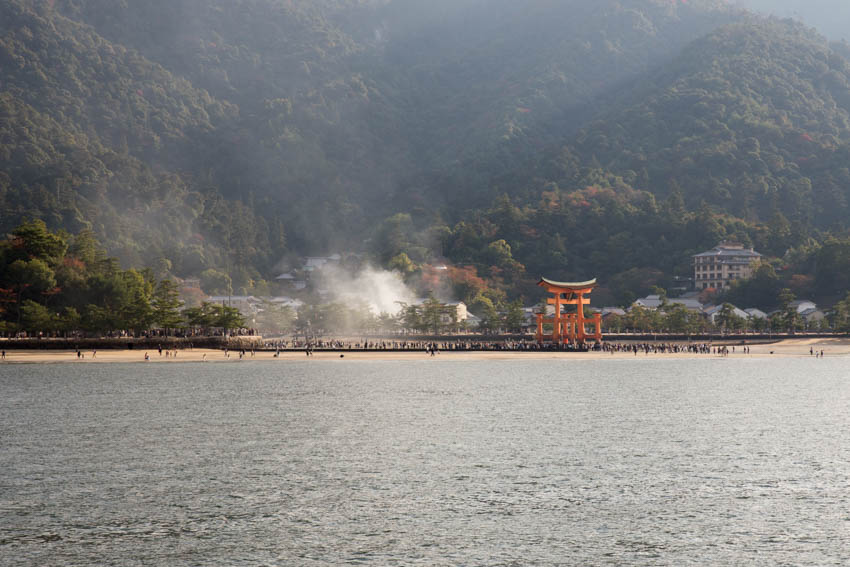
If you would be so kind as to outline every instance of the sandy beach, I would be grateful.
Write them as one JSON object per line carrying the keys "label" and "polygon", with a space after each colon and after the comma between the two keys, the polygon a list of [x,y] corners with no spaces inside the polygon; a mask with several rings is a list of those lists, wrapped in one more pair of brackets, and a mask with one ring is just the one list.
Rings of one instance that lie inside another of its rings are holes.
{"label": "sandy beach", "polygon": [[[303,351],[282,351],[277,359],[272,352],[256,352],[253,357],[249,351],[240,361],[239,352],[231,350],[228,357],[222,350],[206,349],[178,350],[176,356],[166,356],[165,350],[161,355],[155,350],[117,350],[83,351],[83,357],[78,358],[75,351],[7,350],[5,359],[0,362],[5,364],[24,363],[72,363],[79,364],[136,363],[172,364],[190,362],[229,363],[249,363],[253,361],[332,360],[408,360],[423,359],[438,360],[521,359],[587,359],[636,358],[632,352],[609,353],[601,352],[573,353],[569,352],[453,351],[443,351],[432,357],[422,351],[387,352],[383,351],[361,352],[331,352],[315,351],[309,360]],[[729,357],[811,357],[810,350],[823,351],[825,357],[850,356],[850,339],[801,338],[781,340],[775,343],[750,345],[750,354],[744,354],[740,345],[736,345],[734,353],[730,351]],[[639,352],[637,357],[674,358],[703,358],[720,356],[715,354],[671,353],[647,353]],[[144,360],[146,352],[149,356],[149,361]]]}

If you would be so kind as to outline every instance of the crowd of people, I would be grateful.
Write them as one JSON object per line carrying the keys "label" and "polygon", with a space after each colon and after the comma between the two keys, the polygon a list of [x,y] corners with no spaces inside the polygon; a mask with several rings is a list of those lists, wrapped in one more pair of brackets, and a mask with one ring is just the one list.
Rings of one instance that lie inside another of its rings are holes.
{"label": "crowd of people", "polygon": [[278,351],[301,350],[311,353],[315,350],[400,351],[422,351],[432,353],[443,351],[571,351],[577,352],[598,351],[614,353],[673,354],[713,354],[721,356],[727,356],[736,352],[747,354],[750,347],[746,345],[733,346],[713,345],[709,343],[681,343],[663,342],[657,343],[609,342],[581,344],[566,344],[560,345],[548,343],[541,344],[535,341],[482,341],[468,340],[446,341],[406,340],[402,341],[382,340],[351,340],[329,339],[303,340],[290,340],[266,341],[262,348]]}
{"label": "crowd of people", "polygon": [[[697,354],[706,354],[727,355],[731,352],[734,353],[736,349],[735,345],[730,347],[725,345],[719,346],[715,346],[708,343],[689,343],[685,344],[675,343],[603,343],[601,350],[612,353],[633,352],[636,356],[638,353],[651,354],[676,354],[680,353]],[[749,353],[749,346],[742,344],[740,352],[747,354]]]}
{"label": "crowd of people", "polygon": [[534,341],[477,341],[469,340],[447,341],[407,340],[401,341],[379,340],[356,340],[318,339],[316,340],[280,340],[264,342],[263,348],[279,350],[337,350],[380,351],[409,351],[413,350],[428,351],[495,351],[588,350],[592,348],[573,345],[542,345]]}

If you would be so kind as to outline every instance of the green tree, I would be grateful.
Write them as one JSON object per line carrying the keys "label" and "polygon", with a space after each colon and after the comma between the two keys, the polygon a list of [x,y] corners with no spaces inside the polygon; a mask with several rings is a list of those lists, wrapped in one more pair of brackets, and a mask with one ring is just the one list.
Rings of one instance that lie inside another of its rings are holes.
{"label": "green tree", "polygon": [[833,238],[828,238],[816,254],[816,271],[815,275],[818,288],[824,293],[835,294],[840,294],[850,290],[850,238],[843,239]]}
{"label": "green tree", "polygon": [[439,334],[443,327],[442,318],[446,310],[445,306],[438,300],[432,296],[429,296],[422,305],[421,310],[421,329],[424,331],[429,331],[434,334]]}
{"label": "green tree", "polygon": [[628,313],[628,324],[631,329],[646,332],[660,330],[663,325],[663,320],[660,312],[655,310],[650,309],[639,306],[633,306]]}
{"label": "green tree", "polygon": [[89,228],[85,228],[78,233],[72,240],[67,253],[85,263],[91,269],[96,265],[97,261],[102,259],[105,256],[93,231]]}
{"label": "green tree", "polygon": [[406,276],[412,273],[416,270],[416,264],[410,259],[406,253],[402,252],[391,258],[388,264],[388,268],[391,270],[396,270],[404,276]]}
{"label": "green tree", "polygon": [[12,231],[14,247],[24,253],[26,257],[44,260],[54,265],[64,256],[68,246],[64,239],[48,230],[46,225],[41,219],[25,222]]}
{"label": "green tree", "polygon": [[8,268],[7,279],[10,283],[14,291],[17,308],[17,322],[21,323],[22,314],[21,309],[24,298],[38,298],[56,286],[56,281],[54,272],[43,259],[33,258],[29,260],[15,260]]}
{"label": "green tree", "polygon": [[420,330],[423,325],[423,320],[419,308],[415,305],[409,305],[405,303],[401,303],[400,316],[400,320],[403,327],[408,330]]}
{"label": "green tree", "polygon": [[505,311],[504,320],[504,324],[506,329],[511,332],[517,332],[524,326],[525,316],[523,309],[523,305],[521,299],[516,299],[508,304]]}
{"label": "green tree", "polygon": [[686,333],[690,331],[689,318],[689,313],[685,306],[676,302],[667,306],[664,312],[664,325],[668,331],[675,333]]}
{"label": "green tree", "polygon": [[153,289],[153,279],[134,269],[130,269],[122,273],[120,277],[123,288],[116,299],[118,304],[118,310],[122,329],[131,329],[137,333],[141,331],[149,329],[154,320],[154,313],[150,303]]}
{"label": "green tree", "polygon": [[781,321],[784,329],[792,333],[796,330],[798,322],[798,314],[796,308],[791,304],[795,300],[795,296],[789,288],[785,288],[780,291],[778,298],[782,319]]}
{"label": "green tree", "polygon": [[201,285],[202,289],[208,293],[214,295],[231,295],[233,291],[232,281],[230,276],[218,270],[212,268],[203,271],[200,275]]}
{"label": "green tree", "polygon": [[850,332],[850,291],[843,300],[838,302],[834,307],[832,318],[832,323],[834,330],[842,332]]}
{"label": "green tree", "polygon": [[265,332],[278,333],[285,333],[293,329],[296,316],[295,311],[288,305],[284,305],[268,302],[264,302],[261,309],[256,318],[256,325],[258,329]]}
{"label": "green tree", "polygon": [[410,243],[409,239],[414,230],[412,218],[410,214],[404,213],[398,213],[384,220],[378,227],[375,242],[375,247],[383,263],[388,263],[390,259],[395,257],[402,253],[406,253]]}
{"label": "green tree", "polygon": [[63,310],[59,319],[59,329],[67,333],[79,330],[82,328],[82,319],[80,314],[75,307],[65,307]]}
{"label": "green tree", "polygon": [[717,315],[716,320],[716,324],[724,331],[734,330],[742,328],[745,322],[743,318],[735,314],[735,309],[733,305],[729,303],[724,303]]}
{"label": "green tree", "polygon": [[731,289],[725,294],[725,298],[730,302],[746,308],[753,306],[766,310],[773,308],[776,304],[781,285],[780,279],[772,265],[765,261],[759,261],[753,268],[753,274],[749,279],[735,281]]}
{"label": "green tree", "polygon": [[204,329],[208,329],[215,326],[215,320],[213,308],[213,304],[207,302],[203,302],[199,306],[184,308],[182,314],[184,319],[190,327]]}
{"label": "green tree", "polygon": [[498,331],[502,324],[502,319],[495,305],[491,302],[482,302],[483,311],[480,316],[479,330],[490,333]]}
{"label": "green tree", "polygon": [[152,316],[155,323],[166,330],[166,336],[169,330],[180,326],[183,320],[180,310],[183,304],[179,297],[179,291],[175,282],[169,279],[165,279],[158,282],[151,298]]}
{"label": "green tree", "polygon": [[215,305],[214,310],[215,316],[213,321],[213,325],[224,329],[225,335],[231,330],[245,327],[245,319],[238,309],[234,307],[221,305]]}
{"label": "green tree", "polygon": [[81,316],[81,325],[84,330],[90,333],[103,333],[120,327],[116,322],[117,319],[111,311],[105,307],[93,304],[88,304],[85,307]]}
{"label": "green tree", "polygon": [[37,332],[39,331],[50,332],[56,329],[57,325],[57,320],[45,306],[31,300],[26,300],[22,302],[21,311],[21,318],[22,316],[21,327],[25,330],[31,332]]}
{"label": "green tree", "polygon": [[245,324],[244,318],[237,308],[208,302],[203,302],[200,306],[187,308],[183,310],[183,316],[190,326],[207,331],[212,328],[222,328],[226,335],[229,330],[243,328]]}

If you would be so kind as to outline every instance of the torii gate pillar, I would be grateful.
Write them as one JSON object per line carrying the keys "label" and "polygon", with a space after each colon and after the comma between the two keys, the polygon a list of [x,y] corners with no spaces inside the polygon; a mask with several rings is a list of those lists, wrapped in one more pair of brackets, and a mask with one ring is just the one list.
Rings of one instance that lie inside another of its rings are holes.
{"label": "torii gate pillar", "polygon": [[[584,345],[590,337],[600,343],[602,339],[601,326],[601,314],[597,313],[589,318],[584,315],[584,305],[590,305],[589,295],[597,284],[595,279],[584,282],[559,282],[542,278],[537,284],[545,289],[553,296],[547,299],[547,303],[554,306],[554,315],[550,319],[542,313],[537,313],[537,333],[536,338],[539,343],[549,340],[556,344],[569,344]],[[549,323],[553,325],[552,335],[543,335],[543,323]],[[561,313],[564,305],[576,305],[576,313]],[[587,333],[587,325],[594,325],[591,333]]]}

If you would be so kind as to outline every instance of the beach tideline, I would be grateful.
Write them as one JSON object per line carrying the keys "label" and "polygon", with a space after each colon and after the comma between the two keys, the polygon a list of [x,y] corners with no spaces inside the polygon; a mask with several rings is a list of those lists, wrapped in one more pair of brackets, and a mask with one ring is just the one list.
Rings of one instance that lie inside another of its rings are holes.
{"label": "beach tideline", "polygon": [[[227,356],[223,350],[209,349],[178,350],[176,356],[161,354],[156,350],[124,350],[81,351],[82,357],[78,357],[76,351],[16,350],[6,350],[6,357],[1,363],[127,363],[131,362],[148,363],[208,362],[213,363],[244,363],[261,360],[279,361],[308,359],[303,351],[281,351],[277,358],[272,351],[257,351],[253,356],[249,350],[240,360],[239,351],[229,350]],[[635,358],[633,352],[586,352],[582,353],[542,351],[538,352],[486,351],[441,351],[433,358],[421,350],[401,351],[378,351],[356,352],[315,350],[309,360],[409,360],[419,358],[427,358],[432,360],[521,359],[588,359]],[[750,353],[745,355],[739,344],[730,356],[811,356],[810,351],[818,352],[823,351],[825,356],[850,356],[850,339],[799,338],[782,340],[775,343],[750,345]],[[686,353],[650,353],[638,352],[638,357],[675,358],[704,358],[718,355]],[[150,360],[145,360],[146,352]]]}

